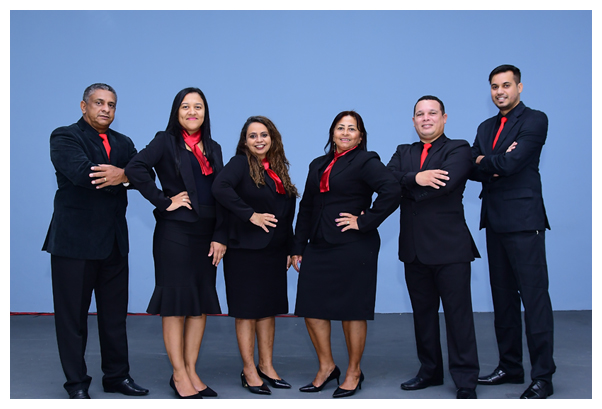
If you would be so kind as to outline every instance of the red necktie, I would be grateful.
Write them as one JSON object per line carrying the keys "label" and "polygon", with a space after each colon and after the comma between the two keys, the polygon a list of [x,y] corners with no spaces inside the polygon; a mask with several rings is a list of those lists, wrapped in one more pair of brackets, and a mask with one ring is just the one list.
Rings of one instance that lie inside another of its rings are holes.
{"label": "red necktie", "polygon": [[423,149],[421,154],[420,163],[420,169],[421,169],[428,154],[429,149],[433,146],[431,145],[433,144],[428,143],[424,144]]}
{"label": "red necktie", "polygon": [[507,120],[507,117],[502,117],[500,126],[494,139],[492,149],[494,148],[501,133]]}
{"label": "red necktie", "polygon": [[192,152],[197,159],[201,167],[202,174],[206,176],[212,174],[213,172],[212,168],[209,162],[203,153],[199,148],[197,144],[201,141],[201,135],[200,130],[192,135],[188,134],[188,132],[184,129],[182,129],[181,133],[184,140],[187,145],[191,148]]}
{"label": "red necktie", "polygon": [[276,189],[277,193],[281,194],[285,194],[285,190],[283,184],[281,180],[275,172],[271,169],[268,161],[265,157],[262,161],[264,168],[268,174],[274,181],[276,185]]}
{"label": "red necktie", "polygon": [[111,148],[109,142],[108,143],[108,138],[106,134],[99,134],[103,141],[103,144],[105,148],[107,155],[107,156],[110,161],[110,154]]}
{"label": "red necktie", "polygon": [[320,183],[320,192],[329,192],[329,177],[333,166],[336,161],[342,156],[355,149],[357,145],[353,148],[348,150],[341,153],[337,153],[335,149],[334,154],[334,158],[327,167],[324,172],[321,178]]}

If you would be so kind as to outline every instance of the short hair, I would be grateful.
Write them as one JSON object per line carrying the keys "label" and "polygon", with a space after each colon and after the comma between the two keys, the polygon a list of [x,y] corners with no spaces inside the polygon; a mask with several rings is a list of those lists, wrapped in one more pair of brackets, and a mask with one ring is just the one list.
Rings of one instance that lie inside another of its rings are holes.
{"label": "short hair", "polygon": [[493,70],[489,75],[489,83],[491,84],[492,77],[500,73],[511,71],[513,74],[516,85],[517,83],[518,85],[521,81],[521,74],[520,70],[516,67],[512,65],[506,64],[497,67],[493,69]]}
{"label": "short hair", "polygon": [[357,124],[358,131],[360,132],[361,141],[357,147],[362,150],[367,150],[367,134],[362,117],[356,112],[352,110],[340,112],[334,119],[329,130],[329,138],[327,143],[324,148],[326,153],[329,154],[335,150],[335,146],[333,142],[334,130],[336,126],[341,119],[346,116],[351,116],[356,120]]}
{"label": "short hair", "polygon": [[445,108],[443,103],[438,97],[430,95],[426,95],[421,97],[417,100],[417,101],[414,106],[413,115],[415,115],[416,107],[419,102],[425,100],[433,100],[438,102],[440,106],[442,116],[443,115],[445,114]]}
{"label": "short hair", "polygon": [[115,96],[115,104],[117,101],[117,95],[115,90],[110,85],[102,83],[94,83],[86,88],[83,94],[83,101],[88,104],[90,96],[95,92],[95,91],[100,89],[112,92]]}

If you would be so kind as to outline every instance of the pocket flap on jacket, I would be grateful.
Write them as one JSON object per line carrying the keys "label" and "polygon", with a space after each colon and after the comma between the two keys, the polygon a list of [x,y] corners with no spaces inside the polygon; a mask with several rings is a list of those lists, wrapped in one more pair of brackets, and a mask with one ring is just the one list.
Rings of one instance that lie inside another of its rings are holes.
{"label": "pocket flap on jacket", "polygon": [[515,189],[504,191],[503,194],[503,198],[507,200],[533,197],[533,193],[532,189],[528,188],[517,188],[519,189]]}

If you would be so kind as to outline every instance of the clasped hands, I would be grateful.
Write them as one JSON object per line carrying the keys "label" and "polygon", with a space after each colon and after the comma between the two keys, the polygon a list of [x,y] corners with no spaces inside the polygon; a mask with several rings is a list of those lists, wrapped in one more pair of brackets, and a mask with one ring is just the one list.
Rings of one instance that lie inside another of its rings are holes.
{"label": "clasped hands", "polygon": [[89,174],[89,177],[94,179],[90,182],[98,189],[104,188],[104,187],[117,185],[129,182],[127,177],[125,175],[123,169],[112,165],[106,164],[99,164],[99,165],[91,167],[92,173]]}

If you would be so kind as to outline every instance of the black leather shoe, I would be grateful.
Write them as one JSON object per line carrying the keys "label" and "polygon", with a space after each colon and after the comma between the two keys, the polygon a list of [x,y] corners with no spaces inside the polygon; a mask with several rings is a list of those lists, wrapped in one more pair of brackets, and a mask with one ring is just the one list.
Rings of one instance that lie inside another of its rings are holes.
{"label": "black leather shoe", "polygon": [[459,399],[477,399],[477,395],[475,389],[465,388],[460,388],[457,390],[457,394],[456,398]]}
{"label": "black leather shoe", "polygon": [[206,388],[198,392],[203,397],[217,397],[218,395],[216,392],[209,387],[207,386]]}
{"label": "black leather shoe", "polygon": [[118,392],[130,396],[141,396],[149,394],[149,390],[137,385],[131,377],[128,377],[119,383],[112,385],[104,385],[104,391],[110,393]]}
{"label": "black leather shoe", "polygon": [[175,385],[175,383],[172,375],[169,382],[170,387],[173,389],[177,397],[181,399],[202,399],[203,395],[199,392],[195,394],[191,395],[185,396],[180,395]]}
{"label": "black leather shoe", "polygon": [[357,390],[361,389],[361,385],[364,380],[364,376],[362,372],[361,371],[358,384],[355,389],[351,390],[341,389],[343,388],[338,387],[333,394],[333,398],[337,398],[346,397],[354,395]]}
{"label": "black leather shoe", "polygon": [[88,390],[77,390],[70,393],[69,394],[70,399],[90,399],[90,397],[87,391]]}
{"label": "black leather shoe", "polygon": [[520,399],[545,399],[553,394],[553,383],[543,380],[534,380],[521,396]]}
{"label": "black leather shoe", "polygon": [[256,368],[258,375],[262,378],[268,381],[272,387],[277,388],[291,388],[291,385],[283,379],[277,379],[271,378],[269,377],[260,370],[258,365],[257,364]]}
{"label": "black leather shoe", "polygon": [[341,384],[340,383],[339,381],[341,372],[336,364],[334,369],[322,385],[318,386],[314,386],[313,383],[308,384],[299,388],[300,392],[320,392],[324,387],[327,383],[334,379],[338,380],[337,381],[337,385]]}
{"label": "black leather shoe", "polygon": [[261,386],[250,386],[246,380],[246,378],[243,371],[242,373],[241,371],[241,376],[242,386],[246,388],[248,388],[251,393],[267,395],[271,395],[271,391],[268,386],[264,384],[263,382]]}
{"label": "black leather shoe", "polygon": [[418,390],[426,388],[430,386],[437,386],[443,384],[443,379],[424,379],[417,376],[405,382],[400,385],[401,389],[406,390]]}
{"label": "black leather shoe", "polygon": [[509,375],[503,370],[498,366],[491,374],[478,378],[478,385],[498,385],[507,383],[516,384],[520,384],[524,383],[524,374],[516,375]]}

